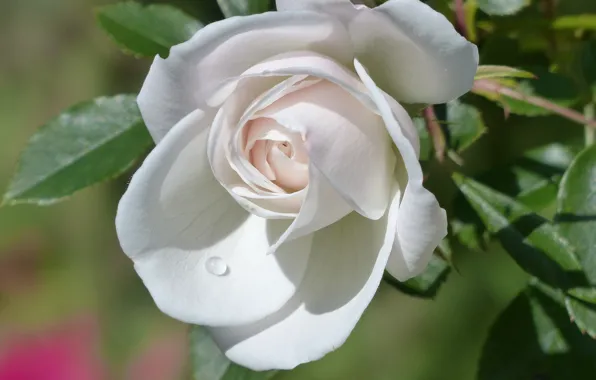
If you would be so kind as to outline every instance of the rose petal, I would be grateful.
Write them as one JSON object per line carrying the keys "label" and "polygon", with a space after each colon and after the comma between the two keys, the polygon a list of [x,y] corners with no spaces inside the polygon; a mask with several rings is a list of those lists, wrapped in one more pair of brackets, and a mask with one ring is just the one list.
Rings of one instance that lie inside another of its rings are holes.
{"label": "rose petal", "polygon": [[[350,93],[372,111],[376,111],[376,107],[368,95],[365,87],[352,71],[352,62],[347,65],[341,63],[328,56],[312,51],[293,51],[273,56],[253,66],[241,75],[234,78],[230,78],[220,86],[220,91],[225,93],[224,97],[232,93],[235,87],[239,81],[252,77],[306,76],[310,76],[314,78],[324,79],[340,86]],[[218,98],[223,96],[215,96]]]}
{"label": "rose petal", "polygon": [[[231,92],[239,81],[251,77],[271,76],[306,75],[311,77],[324,79],[340,86],[363,104],[371,111],[377,113],[377,107],[371,99],[365,87],[353,72],[328,57],[313,52],[303,51],[285,53],[271,58],[252,67],[241,76],[236,78],[232,78],[227,82],[226,91]],[[404,133],[419,155],[420,145],[417,131],[413,123],[402,125]],[[393,99],[386,94],[387,101],[398,111],[404,109]]]}
{"label": "rose petal", "polygon": [[295,219],[298,214],[303,203],[306,193],[306,189],[288,194],[279,194],[275,193],[263,194],[256,194],[245,185],[238,185],[231,188],[231,192],[240,204],[246,209],[256,208],[254,213],[258,215],[263,215],[270,219]]}
{"label": "rose petal", "polygon": [[287,79],[271,77],[273,78],[248,78],[241,80],[236,89],[228,98],[218,113],[213,125],[209,145],[209,155],[216,176],[226,188],[239,181],[249,185],[257,193],[262,193],[262,189],[268,192],[283,193],[284,191],[262,172],[252,164],[246,154],[243,142],[247,124],[250,122],[250,112],[255,102],[266,102],[273,101],[291,89],[296,82],[301,78],[297,77],[291,77]]}
{"label": "rose petal", "polygon": [[[294,133],[284,133],[289,130],[269,119],[264,119],[264,122],[255,117],[255,112],[284,96],[316,84],[319,80],[307,80],[308,76],[302,75],[294,75],[255,97],[253,102],[248,106],[240,108],[236,106],[236,109],[244,109],[243,114],[235,125],[229,123],[223,127],[228,132],[222,132],[224,137],[229,134],[228,141],[229,148],[227,158],[232,167],[246,183],[255,184],[254,190],[259,193],[259,187],[275,193],[284,193],[283,189],[273,182],[275,178],[268,176],[258,167],[251,163],[245,153],[246,149],[244,141],[248,139],[247,143],[251,144],[252,130],[256,123],[257,130],[259,126],[269,131],[269,135],[276,134],[275,138],[283,137],[287,141],[298,139],[302,146],[302,139]],[[254,83],[269,82],[276,77],[248,77],[241,80],[242,84],[237,87],[235,92],[229,97],[224,106],[237,98],[239,93],[243,96],[247,91],[243,86],[253,84],[252,88],[247,92],[254,93],[253,87],[258,87]],[[270,143],[265,151],[269,154]],[[277,134],[273,132],[277,129]]]}
{"label": "rose petal", "polygon": [[445,210],[441,208],[433,194],[420,187],[413,185],[407,185],[399,208],[397,227],[397,238],[394,243],[393,250],[387,264],[387,271],[399,281],[405,281],[422,273],[429,263],[436,248],[447,234],[447,216]]}
{"label": "rose petal", "polygon": [[190,112],[198,108],[208,113],[213,112],[206,103],[206,99],[211,96],[221,82],[231,77],[237,76],[253,65],[275,55],[285,52],[299,50],[309,50],[322,52],[341,62],[351,62],[353,54],[348,34],[340,22],[327,15],[314,12],[272,12],[245,17],[234,17],[208,25],[195,34],[190,40],[171,49],[170,55],[166,60],[156,57],[139,95],[138,102],[144,119],[155,141],[159,142],[170,128]]}
{"label": "rose petal", "polygon": [[[264,217],[273,218],[295,217],[293,224],[278,240],[271,249],[272,253],[287,239],[292,239],[307,235],[337,221],[353,210],[319,170],[311,165],[309,169],[309,189],[287,195],[288,199],[279,198],[278,204],[271,203],[266,199],[256,199],[261,196],[255,193],[255,197],[239,197],[237,192],[232,192],[239,203],[248,210]],[[295,78],[291,77],[266,92],[249,106],[243,117],[247,121],[261,108],[270,104],[281,95],[293,92],[287,90],[294,85]],[[236,184],[240,182],[232,177],[237,173],[227,165],[228,161],[214,148],[210,155],[215,174],[223,184]],[[214,124],[210,146],[215,147],[220,146],[216,140],[227,141],[234,128],[229,122],[219,120],[229,118],[236,121],[233,111],[220,113]],[[256,85],[262,85],[261,81],[266,78],[274,79],[278,76],[294,75],[291,71],[291,66],[289,72],[276,71],[265,65],[259,65],[265,72],[254,71],[247,77],[240,77],[240,87],[243,83],[252,84],[248,89]],[[301,197],[306,193],[299,215],[282,213],[288,209],[287,205],[280,209],[279,204],[288,201],[294,204],[295,197]],[[328,68],[334,68],[338,65],[326,58],[319,61],[327,63],[326,70],[318,69],[317,73],[328,75],[332,71]],[[350,80],[361,86],[361,82],[343,70],[344,80]],[[245,95],[250,92],[237,88],[237,92]],[[224,107],[235,100],[234,96],[229,98]],[[237,110],[247,108],[244,106],[240,107],[233,106]],[[245,120],[241,120],[238,124],[242,125]],[[256,76],[261,74],[266,75],[266,77]],[[298,77],[305,74],[297,73]],[[269,73],[274,77],[268,77]]]}
{"label": "rose petal", "polygon": [[352,207],[347,203],[341,195],[316,166],[310,164],[309,169],[309,186],[305,189],[306,193],[303,203],[298,214],[295,219],[285,232],[280,236],[276,243],[272,245],[270,252],[274,252],[283,244],[287,241],[307,236],[332,224],[338,221],[353,211]]}
{"label": "rose petal", "polygon": [[398,101],[413,103],[443,103],[456,98],[469,91],[472,86],[478,63],[478,52],[476,46],[461,36],[444,16],[419,0],[391,0],[374,9],[361,9],[355,13],[349,26],[358,59],[368,68],[376,83],[382,84],[383,88]]}
{"label": "rose petal", "polygon": [[271,143],[264,140],[260,140],[255,142],[254,146],[250,154],[250,161],[255,168],[271,181],[275,181],[276,177],[275,173],[272,169],[268,161],[268,155],[271,149]]}
{"label": "rose petal", "polygon": [[269,154],[269,159],[272,168],[276,176],[276,183],[286,189],[294,190],[300,190],[305,188],[308,184],[308,166],[309,165],[292,160],[276,147],[273,147]]}
{"label": "rose petal", "polygon": [[[405,108],[393,98],[379,89],[384,95],[386,101],[389,105],[394,116],[399,122],[397,125],[404,136],[412,146],[415,152],[416,157],[420,158],[420,139],[417,128]],[[391,126],[389,125],[385,125],[392,137],[399,132],[390,130],[397,126],[395,125]]]}
{"label": "rose petal", "polygon": [[450,22],[441,14],[419,0],[390,0],[373,9],[362,6],[354,6],[349,1],[335,0],[309,0],[305,1],[279,0],[277,5],[286,10],[308,9],[327,13],[342,21],[350,31],[357,57],[370,71],[376,83],[382,84],[383,88],[398,101],[413,103],[443,103],[461,96],[471,88],[478,63],[477,47],[458,34]]}
{"label": "rose petal", "polygon": [[[300,193],[287,194],[250,163],[240,146],[230,147],[230,143],[234,137],[242,132],[241,126],[250,120],[250,116],[245,116],[255,99],[267,103],[272,101],[287,91],[291,91],[292,87],[301,77],[291,77],[285,80],[281,77],[248,77],[240,80],[235,91],[226,101],[215,119],[210,133],[208,154],[214,174],[219,181],[246,210],[266,218],[295,218],[298,212],[300,201],[296,208],[297,200],[303,200],[304,194]],[[255,184],[265,189],[269,189],[271,193],[263,191],[258,187],[249,185]],[[233,153],[230,149],[236,149]]]}
{"label": "rose petal", "polygon": [[422,170],[413,147],[405,137],[399,124],[410,121],[409,117],[405,111],[401,112],[401,118],[397,120],[394,113],[382,92],[378,88],[358,60],[355,60],[355,67],[363,82],[369,90],[371,95],[376,102],[391,135],[403,160],[402,168],[406,171],[408,179],[400,205],[397,224],[397,235],[388,265],[387,270],[399,280],[404,281],[421,273],[429,262],[433,252],[440,242],[447,234],[447,221],[445,211],[441,208],[433,194],[424,188],[422,184],[423,178]]}
{"label": "rose petal", "polygon": [[378,220],[386,211],[390,197],[395,158],[391,148],[390,140],[382,120],[379,116],[369,110],[350,94],[334,83],[324,81],[285,96],[257,114],[275,120],[280,124],[303,135],[311,163],[318,168],[334,187],[355,210],[367,217]]}
{"label": "rose petal", "polygon": [[[133,178],[119,205],[116,221],[117,232],[123,249],[133,260],[137,271],[162,311],[184,322],[214,326],[250,323],[276,311],[292,297],[303,276],[309,256],[311,241],[309,237],[292,241],[277,251],[275,255],[267,255],[270,247],[288,227],[290,221],[268,220],[252,215],[243,210],[213,176],[207,156],[208,119],[204,119],[201,111],[194,111],[173,128],[151,153]],[[210,258],[222,259],[225,271],[218,276],[207,271]]]}
{"label": "rose petal", "polygon": [[[243,81],[249,78],[264,76],[310,75],[314,77],[321,78],[339,85],[362,103],[368,109],[363,113],[377,112],[376,106],[368,94],[366,88],[358,78],[344,67],[329,58],[316,53],[308,52],[294,52],[277,56],[252,67],[241,77],[232,80],[236,81]],[[316,166],[311,165],[309,172],[309,187],[301,210],[293,224],[272,248],[272,252],[286,240],[310,234],[335,222],[352,211],[352,207],[347,203]],[[266,95],[250,106],[257,110],[272,103],[268,99],[275,98],[275,94],[279,94],[278,90],[274,89],[270,91],[271,95]],[[418,140],[417,134],[415,140],[416,144]],[[383,177],[390,178],[390,174]],[[375,146],[375,150],[379,148]]]}
{"label": "rose petal", "polygon": [[278,312],[256,323],[245,326],[210,328],[216,341],[229,358],[239,364],[255,370],[290,369],[300,364],[318,359],[342,345],[353,329],[373,297],[381,281],[386,263],[395,236],[396,216],[400,195],[396,195],[389,211],[381,220],[373,221],[354,213],[327,228],[316,233],[306,276],[296,296]]}
{"label": "rose petal", "polygon": [[321,6],[325,6],[333,4],[351,4],[350,0],[276,0],[276,7],[277,11],[292,11],[312,9],[314,7]]}

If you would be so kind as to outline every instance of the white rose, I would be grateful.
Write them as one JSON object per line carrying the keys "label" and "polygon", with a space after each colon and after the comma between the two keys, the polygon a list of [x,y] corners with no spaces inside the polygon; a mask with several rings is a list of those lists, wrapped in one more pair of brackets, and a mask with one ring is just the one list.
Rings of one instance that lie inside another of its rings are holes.
{"label": "white rose", "polygon": [[477,66],[477,48],[461,37],[443,16],[417,0],[391,0],[374,9],[353,5],[347,0],[277,0],[278,12],[229,19],[206,26],[190,40],[172,49],[168,60],[156,57],[138,100],[145,122],[157,145],[132,180],[119,205],[116,223],[120,242],[161,311],[184,322],[206,326],[229,359],[254,370],[285,369],[320,358],[343,344],[377,290],[385,269],[402,281],[423,271],[437,245],[446,234],[446,216],[433,195],[422,187],[423,174],[418,160],[419,138],[410,118],[400,103],[440,103],[458,97],[470,89]]}

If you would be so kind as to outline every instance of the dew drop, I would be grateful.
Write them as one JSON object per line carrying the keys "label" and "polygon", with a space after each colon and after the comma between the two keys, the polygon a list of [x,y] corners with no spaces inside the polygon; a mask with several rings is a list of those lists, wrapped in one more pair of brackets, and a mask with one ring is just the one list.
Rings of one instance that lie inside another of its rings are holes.
{"label": "dew drop", "polygon": [[210,258],[205,262],[205,267],[208,272],[214,275],[218,276],[222,276],[227,274],[228,272],[228,267],[224,260],[219,257],[215,256]]}

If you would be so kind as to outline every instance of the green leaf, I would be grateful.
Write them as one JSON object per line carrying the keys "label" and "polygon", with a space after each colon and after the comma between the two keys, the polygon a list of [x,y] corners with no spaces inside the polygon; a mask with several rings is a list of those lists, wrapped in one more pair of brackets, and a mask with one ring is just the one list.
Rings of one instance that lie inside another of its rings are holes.
{"label": "green leaf", "polygon": [[[556,143],[558,144],[550,144],[531,150],[509,165],[503,167],[499,166],[489,170],[480,175],[479,179],[488,186],[517,200],[533,211],[545,216],[552,217],[554,210],[561,177],[576,155],[575,151],[568,146]],[[474,251],[483,251],[488,241],[482,222],[467,202],[458,197],[454,206],[455,214],[451,221],[452,234],[463,245]]]}
{"label": "green leaf", "polygon": [[596,286],[596,146],[590,146],[577,156],[563,177],[559,190],[557,215],[556,219],[559,231],[573,245],[591,284]]}
{"label": "green leaf", "polygon": [[492,65],[479,65],[475,78],[475,80],[486,79],[511,78],[535,78],[535,75],[527,71],[522,70],[506,66]]}
{"label": "green leaf", "polygon": [[561,177],[572,161],[576,152],[568,146],[556,143],[544,146],[527,152],[524,157],[517,161],[515,166],[511,170],[514,174],[516,178],[516,183],[519,188],[516,198],[521,202],[535,211],[541,211],[555,203]]}
{"label": "green leaf", "polygon": [[463,103],[458,100],[454,100],[447,104],[447,123],[448,135],[447,139],[449,148],[459,153],[463,151],[469,147],[484,134],[486,133],[486,127],[482,119],[481,113],[473,106]]}
{"label": "green leaf", "polygon": [[[590,291],[584,292],[578,292],[577,289],[572,289],[565,293],[558,289],[553,288],[539,281],[538,279],[532,278],[530,282],[532,286],[553,299],[560,305],[565,307],[568,313],[570,321],[574,323],[580,330],[582,334],[587,334],[594,339],[596,338],[596,305],[582,301],[568,294],[572,292],[584,296],[588,296]],[[593,340],[590,344],[594,344]]]}
{"label": "green leaf", "polygon": [[194,380],[215,380],[222,379],[230,365],[230,361],[222,353],[212,340],[205,330],[197,326],[192,326],[190,332],[190,351],[193,376]]}
{"label": "green leaf", "polygon": [[486,172],[478,177],[480,181],[500,192],[516,199],[534,211],[549,218],[554,215],[557,194],[561,178],[565,171],[572,161],[576,154],[575,150],[568,146],[557,143],[543,146],[529,151],[509,165],[503,167],[499,166]]}
{"label": "green leaf", "polygon": [[565,303],[568,312],[571,319],[583,333],[587,333],[591,338],[596,339],[596,305],[573,297],[565,297]]}
{"label": "green leaf", "polygon": [[152,140],[143,122],[137,106],[135,96],[129,95],[121,95],[113,97],[103,97],[74,106],[39,129],[29,142],[23,153],[16,173],[4,197],[4,204],[31,203],[45,205],[59,201],[79,190],[123,173],[153,144]]}
{"label": "green leaf", "polygon": [[596,304],[596,288],[574,288],[568,290],[568,294],[582,301],[584,301],[590,303]]}
{"label": "green leaf", "polygon": [[257,14],[267,12],[270,8],[271,4],[271,0],[217,0],[220,7],[222,11],[226,17],[241,16],[253,14]]}
{"label": "green leaf", "polygon": [[190,353],[191,357],[193,380],[267,380],[272,379],[277,373],[276,371],[262,372],[255,372],[239,366],[228,360],[213,341],[207,332],[202,328],[198,326],[192,326],[190,333]]}
{"label": "green leaf", "polygon": [[535,214],[528,207],[513,199],[460,174],[454,174],[454,180],[462,193],[477,213],[489,232],[497,237],[505,249],[523,270],[550,285],[566,289],[573,287],[581,287],[586,285],[585,275],[578,260],[575,256],[571,245],[560,235],[555,227],[547,220]]}
{"label": "green leaf", "polygon": [[528,5],[528,0],[477,0],[477,4],[480,9],[484,12],[490,15],[495,15],[499,16],[515,14]]}
{"label": "green leaf", "polygon": [[479,228],[477,224],[471,221],[463,221],[455,217],[451,222],[452,235],[456,238],[459,243],[473,251],[484,251],[489,240],[489,236],[483,232],[483,230]]}
{"label": "green leaf", "polygon": [[565,379],[589,379],[596,370],[596,362],[592,359],[596,353],[596,342],[583,335],[569,323],[569,319],[562,304],[563,295],[542,285],[529,287],[516,298],[499,317],[491,329],[487,340],[483,348],[477,379],[483,380]]}
{"label": "green leaf", "polygon": [[578,152],[576,148],[571,146],[558,143],[550,143],[550,144],[534,149],[524,154],[525,159],[529,159],[533,161],[536,172],[544,172],[548,176],[563,174],[564,172],[571,164]]}
{"label": "green leaf", "polygon": [[487,185],[516,199],[534,211],[539,212],[555,204],[558,186],[562,172],[558,174],[549,166],[540,161],[534,161],[526,156],[516,161],[513,165],[501,168],[494,169],[485,174],[480,177]]}
{"label": "green leaf", "polygon": [[448,276],[450,272],[451,268],[447,262],[439,256],[434,255],[425,271],[420,275],[405,282],[399,282],[387,273],[384,280],[399,290],[407,294],[419,297],[428,298],[434,298],[437,294],[441,286]]}
{"label": "green leaf", "polygon": [[558,189],[558,181],[557,177],[552,179],[542,179],[533,186],[521,192],[517,197],[519,201],[534,211],[539,212],[543,210],[554,203]]}
{"label": "green leaf", "polygon": [[170,48],[187,40],[203,26],[198,21],[175,7],[169,5],[159,4],[146,6],[133,2],[124,2],[102,7],[97,10],[97,19],[99,24],[114,40],[124,51],[138,55],[148,57],[159,55],[165,58],[169,55]]}
{"label": "green leaf", "polygon": [[592,14],[583,14],[579,15],[567,16],[560,17],[555,20],[553,24],[553,29],[564,30],[570,29],[573,30],[579,29],[586,30],[596,30],[596,15]]}

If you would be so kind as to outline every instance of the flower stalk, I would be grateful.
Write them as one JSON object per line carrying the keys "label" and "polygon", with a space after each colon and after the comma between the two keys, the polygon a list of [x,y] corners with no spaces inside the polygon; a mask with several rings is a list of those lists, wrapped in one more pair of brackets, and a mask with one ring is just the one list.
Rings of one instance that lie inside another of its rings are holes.
{"label": "flower stalk", "polygon": [[468,38],[468,34],[466,19],[466,12],[465,7],[464,0],[454,0],[454,7],[456,23],[457,30],[459,31],[462,36]]}
{"label": "flower stalk", "polygon": [[489,80],[476,80],[472,88],[472,93],[484,93],[489,92],[497,95],[509,97],[518,100],[546,109],[554,113],[592,129],[596,128],[596,120],[591,120],[581,113],[572,109],[558,105],[546,99],[541,97],[523,94],[512,88],[503,85],[495,81]]}
{"label": "flower stalk", "polygon": [[430,107],[425,108],[423,114],[427,129],[432,140],[436,158],[440,163],[444,162],[446,151],[446,139],[442,129],[438,121],[433,107],[429,106]]}

